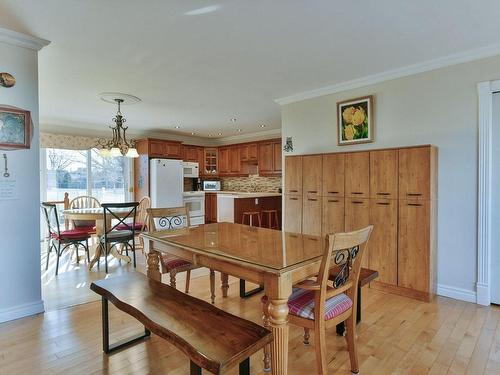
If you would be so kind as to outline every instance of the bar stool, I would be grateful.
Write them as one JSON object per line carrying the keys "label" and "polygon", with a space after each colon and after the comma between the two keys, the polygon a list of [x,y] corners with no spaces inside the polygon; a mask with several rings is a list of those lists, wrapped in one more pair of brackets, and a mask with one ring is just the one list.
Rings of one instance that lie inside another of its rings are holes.
{"label": "bar stool", "polygon": [[[242,224],[245,224],[245,218],[248,218],[248,225],[252,226],[256,226],[261,227],[262,225],[261,221],[262,221],[261,213],[256,211],[251,211],[253,212],[243,212],[242,219]],[[257,220],[258,225],[253,225],[253,220],[254,216],[256,217],[256,222]]]}
{"label": "bar stool", "polygon": [[[261,213],[256,211],[250,212],[243,212],[242,219],[242,224],[245,224],[246,218],[248,218],[248,225],[253,226],[253,218],[256,217],[257,224],[259,224],[255,226],[261,227],[262,221]],[[246,287],[245,280],[240,278],[240,298],[247,298],[253,295],[262,291],[263,287],[261,286],[247,292]]]}
{"label": "bar stool", "polygon": [[264,227],[271,229],[279,229],[279,224],[278,211],[273,209],[269,209],[271,210],[263,210],[262,213],[264,216],[265,222],[266,226]]}

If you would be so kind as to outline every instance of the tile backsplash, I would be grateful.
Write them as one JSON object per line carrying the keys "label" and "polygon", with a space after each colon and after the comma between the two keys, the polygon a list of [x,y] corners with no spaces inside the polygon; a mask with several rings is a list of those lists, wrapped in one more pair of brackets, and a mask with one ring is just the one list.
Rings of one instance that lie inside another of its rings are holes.
{"label": "tile backsplash", "polygon": [[282,177],[262,177],[258,175],[251,175],[248,177],[226,177],[222,178],[222,189],[226,191],[251,192],[278,192],[278,189],[282,187]]}

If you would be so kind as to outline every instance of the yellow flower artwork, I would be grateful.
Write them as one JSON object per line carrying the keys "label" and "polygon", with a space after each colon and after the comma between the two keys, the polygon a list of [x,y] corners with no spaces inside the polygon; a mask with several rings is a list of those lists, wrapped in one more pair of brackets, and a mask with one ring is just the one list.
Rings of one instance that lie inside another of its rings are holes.
{"label": "yellow flower artwork", "polygon": [[343,145],[359,143],[372,142],[373,138],[372,132],[373,126],[372,110],[373,106],[373,95],[361,98],[353,99],[337,103],[338,123],[338,144]]}

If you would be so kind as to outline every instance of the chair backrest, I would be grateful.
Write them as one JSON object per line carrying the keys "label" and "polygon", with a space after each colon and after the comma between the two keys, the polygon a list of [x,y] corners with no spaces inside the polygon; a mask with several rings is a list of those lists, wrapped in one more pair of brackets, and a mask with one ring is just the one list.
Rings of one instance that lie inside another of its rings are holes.
{"label": "chair backrest", "polygon": [[172,229],[184,227],[190,227],[189,211],[185,205],[181,207],[169,208],[151,208],[147,209],[148,217],[149,221],[148,228],[151,231],[168,229]]}
{"label": "chair backrest", "polygon": [[59,238],[60,236],[60,226],[57,207],[55,203],[45,202],[41,202],[41,206],[47,226],[49,239],[51,235],[54,234]]}
{"label": "chair backrest", "polygon": [[[128,230],[132,231],[132,234],[135,235],[135,227],[137,212],[138,202],[128,202],[124,203],[104,203],[100,205],[103,209],[104,219],[104,235],[107,236],[111,231],[115,230],[118,226],[122,225],[126,226]],[[117,220],[116,224],[111,224],[111,227],[108,226],[110,220]],[[132,220],[130,223],[130,218]]]}
{"label": "chair backrest", "polygon": [[149,197],[146,196],[142,198],[139,202],[137,219],[138,223],[142,224],[142,229],[143,231],[148,224],[148,215],[147,211],[151,206],[151,201]]}
{"label": "chair backrest", "polygon": [[95,198],[91,196],[80,196],[73,198],[69,203],[69,209],[88,208],[99,208],[101,205],[99,201]]}
{"label": "chair backrest", "polygon": [[320,286],[319,300],[320,304],[319,311],[319,316],[324,316],[324,303],[331,293],[327,293],[327,287],[330,271],[334,265],[339,269],[333,282],[334,293],[336,294],[343,290],[351,299],[355,303],[357,295],[357,288],[361,266],[361,261],[373,229],[373,224],[363,229],[346,233],[338,233],[327,235],[325,250],[319,272],[317,278],[317,282]]}
{"label": "chair backrest", "polygon": [[[61,211],[68,209],[69,209],[70,206],[68,205],[70,204],[69,193],[65,191],[63,200],[57,201],[48,201],[42,202],[48,204],[53,204],[60,205],[62,206],[62,210]],[[64,220],[65,228],[68,229],[69,227],[69,221],[65,219]]]}

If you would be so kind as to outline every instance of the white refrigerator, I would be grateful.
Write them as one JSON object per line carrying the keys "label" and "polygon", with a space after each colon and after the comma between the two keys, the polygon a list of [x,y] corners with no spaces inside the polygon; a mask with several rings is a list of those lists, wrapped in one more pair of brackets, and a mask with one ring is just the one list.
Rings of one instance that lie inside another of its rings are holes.
{"label": "white refrigerator", "polygon": [[178,207],[183,205],[183,166],[181,160],[165,159],[150,159],[150,187],[151,203],[153,208],[157,208]]}

